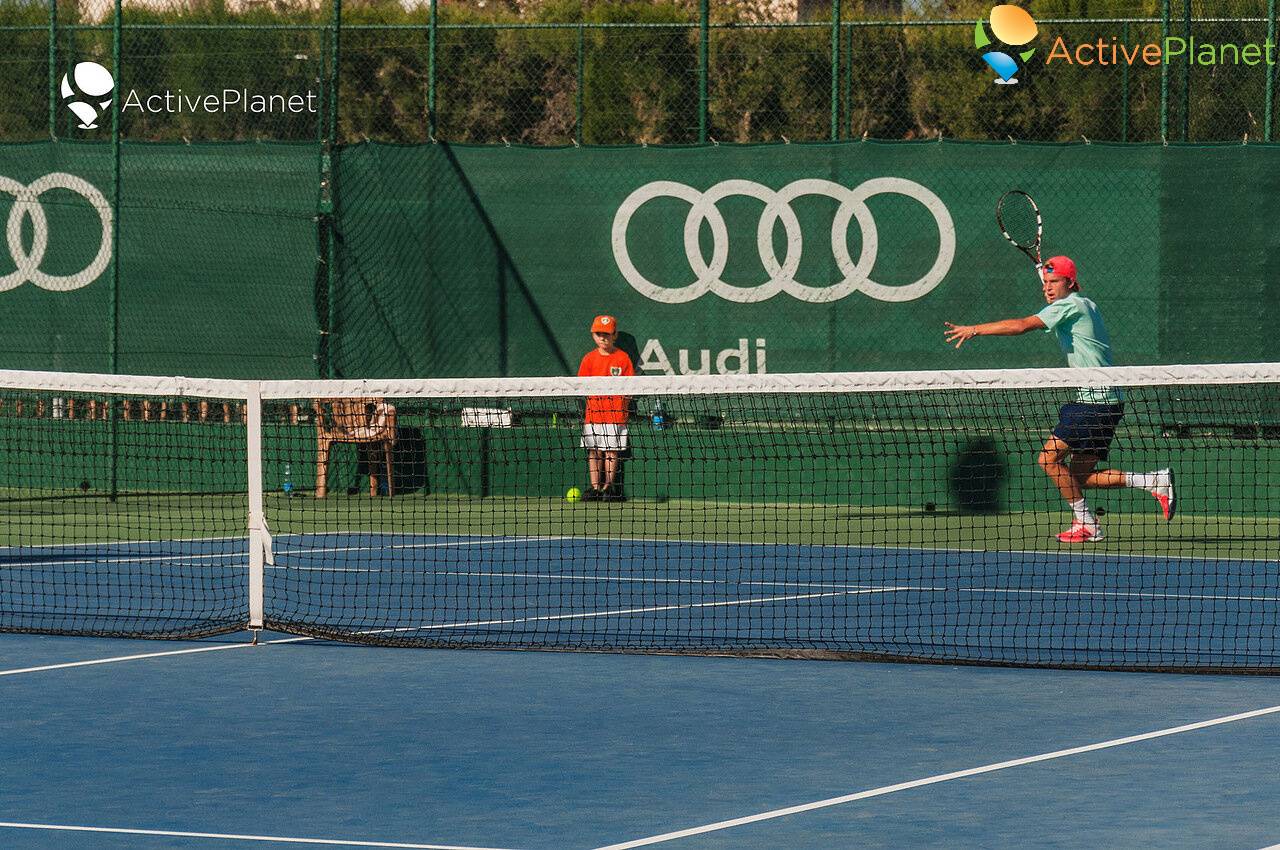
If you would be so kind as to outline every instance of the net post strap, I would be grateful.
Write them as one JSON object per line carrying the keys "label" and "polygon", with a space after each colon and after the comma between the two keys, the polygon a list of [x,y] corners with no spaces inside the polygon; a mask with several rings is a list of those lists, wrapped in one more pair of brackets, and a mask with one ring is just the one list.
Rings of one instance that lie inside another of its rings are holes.
{"label": "net post strap", "polygon": [[256,631],[263,628],[264,610],[265,565],[274,563],[271,538],[265,515],[264,495],[262,420],[262,395],[260,383],[247,381],[244,385],[246,408],[247,444],[248,528],[249,535],[248,628]]}

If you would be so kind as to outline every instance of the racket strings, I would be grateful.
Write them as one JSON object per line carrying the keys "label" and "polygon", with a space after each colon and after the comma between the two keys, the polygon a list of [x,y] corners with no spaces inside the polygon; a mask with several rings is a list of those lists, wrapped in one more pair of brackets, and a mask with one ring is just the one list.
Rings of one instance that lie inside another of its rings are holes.
{"label": "racket strings", "polygon": [[1040,217],[1030,198],[1024,195],[1018,194],[1009,196],[1001,200],[997,213],[999,223],[1007,238],[1020,248],[1035,248],[1040,240]]}

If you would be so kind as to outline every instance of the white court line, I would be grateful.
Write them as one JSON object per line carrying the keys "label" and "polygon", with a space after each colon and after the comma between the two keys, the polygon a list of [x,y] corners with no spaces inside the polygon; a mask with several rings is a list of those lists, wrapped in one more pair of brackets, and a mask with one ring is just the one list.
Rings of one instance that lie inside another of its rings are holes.
{"label": "white court line", "polygon": [[11,569],[53,569],[72,566],[90,566],[112,564],[133,564],[163,562],[187,562],[212,559],[225,559],[227,563],[216,563],[200,565],[211,569],[247,569],[248,555],[247,550],[242,552],[207,553],[201,554],[192,553],[161,555],[133,555],[104,558],[90,558],[79,560],[53,559],[12,563],[0,563],[0,570]]}
{"label": "white court line", "polygon": [[334,846],[388,848],[407,848],[411,850],[501,850],[501,848],[485,848],[472,846],[353,840],[271,836],[175,831],[134,828],[118,828],[9,822],[0,822],[0,828],[63,831],[212,839],[255,842],[271,842]]}
{"label": "white court line", "polygon": [[904,588],[884,587],[821,593],[802,594],[674,605],[658,606],[525,617],[403,627],[362,631],[358,634],[386,634],[497,625],[510,625],[524,623],[601,618],[634,614],[758,604],[832,597],[893,592]]}
{"label": "white court line", "polygon": [[[655,537],[619,537],[559,535],[511,535],[487,537],[471,535],[422,534],[421,537],[448,539],[429,543],[421,543],[301,549],[288,549],[293,553],[304,554],[308,552],[379,551],[386,549],[432,548],[493,543],[572,541],[586,543],[660,543],[699,546],[718,546],[781,547],[798,545],[810,549],[865,550],[869,552],[944,553],[1022,555],[1041,555],[1055,558],[1070,557],[1076,553],[1047,549],[1033,550],[960,547],[931,547],[878,544],[793,543],[763,541],[716,539],[690,539]],[[1096,551],[1098,557],[1117,559],[1161,560],[1275,564],[1279,559],[1180,555],[1168,556]],[[75,546],[111,546],[235,540],[245,540],[245,537],[209,537],[157,540],[111,541],[99,543],[50,544],[45,546],[0,547],[0,551],[18,548],[69,548]],[[298,532],[275,535],[273,539],[374,536],[407,536],[384,532]]]}
{"label": "white court line", "polygon": [[[390,634],[498,625],[513,625],[524,623],[596,618],[677,610],[771,603],[775,602],[863,594],[892,592],[903,588],[886,587],[849,590],[845,591],[710,602],[628,609],[488,620],[362,630],[354,633],[358,635]],[[21,674],[179,655],[200,653],[252,647],[253,643],[235,643],[89,660],[6,670],[0,670],[0,677]],[[263,646],[316,640],[308,635],[264,641]]]}
{"label": "white court line", "polygon": [[[302,549],[288,550],[296,553],[350,551],[379,551],[389,548],[423,548],[480,543],[523,542],[548,542],[569,541],[587,543],[657,543],[699,546],[801,547],[812,549],[860,550],[873,554],[888,552],[930,554],[945,553],[964,554],[1047,556],[1055,559],[1070,558],[1077,553],[1050,549],[1037,550],[955,547],[932,547],[868,544],[793,543],[760,541],[712,539],[697,540],[654,537],[580,537],[569,535],[539,536],[531,535],[486,538],[478,540],[471,537],[460,538],[465,544],[452,543],[406,544],[395,546],[355,546],[338,549]],[[1095,551],[1096,557],[1108,559],[1124,559],[1205,562],[1254,563],[1276,564],[1280,559],[1178,555],[1170,556]],[[361,532],[337,532],[353,536]],[[289,536],[307,536],[296,534]]]}
{"label": "white court line", "polygon": [[[879,589],[865,585],[843,585],[824,582],[744,581],[705,579],[671,579],[652,576],[631,577],[608,575],[591,576],[567,574],[516,572],[512,571],[408,570],[397,567],[356,567],[273,565],[266,569],[285,572],[308,572],[346,574],[373,574],[433,576],[477,578],[514,578],[568,581],[586,581],[619,583],[791,587]],[[1051,588],[1033,589],[990,587],[960,587],[920,585],[888,588],[897,591],[974,593],[1073,596],[1091,598],[1116,598],[1263,602],[1280,602],[1280,597],[1247,595],[1108,591],[1075,591]],[[171,561],[183,562],[202,559],[247,557],[247,553],[224,553],[165,555],[148,555],[78,561],[55,561],[0,564],[0,570],[11,568],[31,568]],[[276,556],[323,552],[375,551],[356,547],[338,549],[276,550]],[[432,544],[409,544],[384,548],[421,548],[478,545],[493,540]],[[247,569],[247,563],[234,562],[205,565],[214,569]],[[558,538],[501,538],[508,543]]]}
{"label": "white court line", "polygon": [[[77,560],[51,559],[13,563],[0,563],[0,569],[81,566],[103,564],[181,561],[190,561],[215,558],[240,559],[234,562],[210,565],[214,567],[247,567],[248,549],[241,551],[202,553],[145,554]],[[275,554],[303,555],[348,552],[372,552],[402,549],[446,548],[489,544],[566,539],[554,537],[499,537],[478,539],[463,539],[431,543],[399,544],[384,546],[321,547],[315,548],[280,548]],[[162,545],[173,542],[195,542],[205,539],[194,539],[185,541],[135,541],[134,545],[149,543]],[[126,545],[121,543],[109,542],[101,544],[72,544],[77,546],[100,545],[104,547]],[[244,541],[246,538],[208,538],[208,540],[229,540]],[[332,568],[341,572],[343,568]]]}
{"label": "white court line", "polygon": [[[946,553],[1011,555],[1042,555],[1054,558],[1070,558],[1083,553],[1087,550],[1064,551],[1060,549],[1045,549],[1035,550],[961,547],[929,547],[882,544],[794,543],[787,542],[719,539],[693,539],[650,537],[592,537],[560,536],[538,537],[530,536],[527,540],[568,540],[586,542],[622,543],[637,542],[683,544],[698,546],[802,547],[807,549],[864,550],[869,552]],[[1093,549],[1087,551],[1097,558],[1185,561],[1191,561],[1276,564],[1280,559],[1177,555],[1171,556],[1124,553]],[[1177,543],[1177,538],[1170,539]]]}
{"label": "white court line", "polygon": [[[537,536],[502,536],[482,538],[468,537],[428,543],[412,543],[370,546],[287,548],[278,550],[278,553],[295,554],[304,554],[419,549],[501,544],[524,542],[571,540],[576,538],[560,536],[541,537]],[[353,537],[359,533],[342,532]],[[313,536],[327,536],[322,533]]]}
{"label": "white court line", "polygon": [[843,804],[997,771],[1136,743],[1272,714],[1280,713],[1279,705],[1252,711],[1067,749],[987,765],[881,787],[851,794],[647,837],[600,847],[595,850],[623,850],[656,844]]}
{"label": "white court line", "polygon": [[125,540],[121,541],[77,542],[42,544],[22,544],[14,546],[0,547],[0,554],[6,550],[21,549],[58,549],[95,546],[154,545],[158,543],[220,542],[230,540],[247,540],[247,536],[241,535],[231,536],[174,538],[166,538],[162,540],[150,539]]}
{"label": "white court line", "polygon": [[[176,650],[163,651],[47,665],[34,667],[0,670],[0,676],[4,676],[121,662],[177,655],[192,654],[253,647],[253,643],[235,643]],[[261,645],[282,644],[312,640],[311,636],[296,637],[263,641]]]}
{"label": "white court line", "polygon": [[[65,549],[79,547],[93,547],[164,544],[175,543],[220,542],[231,540],[248,542],[246,535],[232,535],[227,536],[124,540],[118,541],[75,542],[44,544],[24,544],[0,547],[0,553],[17,549]],[[521,537],[508,535],[491,536],[473,535],[422,534],[416,536],[427,537],[443,537],[451,541],[466,541],[473,540],[479,542],[531,539],[579,539],[574,537],[536,536]],[[389,532],[362,532],[338,531],[336,532],[295,532],[274,534],[273,539],[339,536],[379,535],[386,536]],[[440,545],[452,545],[447,542]]]}
{"label": "white court line", "polygon": [[654,576],[587,575],[473,570],[405,570],[394,567],[372,568],[320,566],[314,567],[283,566],[275,565],[266,569],[288,572],[308,572],[350,574],[376,574],[471,578],[504,578],[632,584],[753,587],[816,588],[885,592],[890,590],[930,593],[959,593],[982,594],[1073,596],[1079,597],[1266,602],[1280,602],[1280,597],[1245,595],[1181,593],[1164,593],[1153,591],[1071,590],[1053,588],[1017,588],[935,585],[897,585],[882,587],[867,584],[791,581],[662,578]]}
{"label": "white court line", "polygon": [[[588,543],[661,543],[706,546],[794,547],[798,545],[810,549],[863,550],[873,554],[885,552],[930,554],[939,553],[1044,556],[1055,558],[1070,558],[1076,553],[1045,549],[1038,550],[956,547],[931,547],[867,544],[795,543],[742,540],[706,539],[697,540],[654,537],[581,537],[569,535],[480,537],[467,535],[457,535],[444,541],[425,543],[298,549],[281,550],[294,554],[365,551],[381,551],[389,549],[439,548],[466,545],[501,544],[519,542],[546,542],[569,541]],[[1169,556],[1096,551],[1097,558],[1116,559],[1277,564],[1280,559],[1178,555]],[[0,547],[0,552],[17,548],[68,548],[74,546],[112,546],[232,540],[247,540],[243,537],[222,537],[218,538],[189,538],[166,540],[110,541],[99,543],[53,544],[37,547]],[[275,535],[273,539],[337,536],[387,536],[388,532],[341,532],[293,533]],[[171,559],[180,556],[156,556],[158,560]],[[450,537],[446,535],[424,534],[423,537]]]}
{"label": "white court line", "polygon": [[912,588],[918,590],[983,594],[1068,596],[1132,599],[1218,601],[1280,602],[1280,597],[1264,596],[1245,596],[1214,594],[1170,593],[1114,591],[1074,591],[1049,588],[1037,589],[964,587],[954,588],[940,587],[942,588]]}

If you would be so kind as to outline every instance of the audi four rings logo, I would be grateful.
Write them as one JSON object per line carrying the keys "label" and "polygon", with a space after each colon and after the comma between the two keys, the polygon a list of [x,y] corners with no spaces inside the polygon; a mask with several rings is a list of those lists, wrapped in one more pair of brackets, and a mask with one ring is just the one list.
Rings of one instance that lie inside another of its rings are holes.
{"label": "audi four rings logo", "polygon": [[[16,270],[0,276],[0,292],[13,289],[28,281],[44,289],[54,291],[70,291],[87,285],[97,279],[109,263],[111,254],[112,210],[103,194],[89,182],[72,174],[58,172],[48,174],[28,185],[0,174],[0,194],[9,194],[15,199],[7,220],[6,239],[9,251],[16,265]],[[64,189],[79,195],[97,212],[102,226],[101,240],[96,256],[86,267],[77,273],[66,275],[50,274],[39,269],[49,245],[50,233],[48,219],[40,198],[52,189]],[[25,220],[30,220],[32,233],[30,251],[23,245],[22,232]]]}
{"label": "audi four rings logo", "polygon": [[[694,300],[709,292],[736,303],[760,303],[782,292],[809,303],[831,303],[859,291],[874,299],[890,302],[910,301],[924,296],[942,281],[954,261],[956,242],[954,223],[946,206],[936,194],[916,182],[894,176],[869,180],[852,189],[824,179],[800,179],[777,191],[750,180],[725,180],[702,192],[679,182],[655,181],[638,188],[625,199],[617,211],[612,228],[612,246],[617,267],[631,286],[650,300],[675,304]],[[939,252],[931,268],[918,281],[898,286],[879,283],[870,278],[879,247],[879,234],[867,198],[886,193],[905,195],[921,203],[935,219],[939,234]],[[691,205],[682,230],[685,254],[696,280],[679,287],[662,286],[646,278],[634,265],[627,250],[628,227],[634,214],[647,202],[663,197],[683,200]],[[790,203],[805,195],[827,196],[840,203],[831,228],[831,248],[843,280],[828,286],[811,286],[795,280],[804,247],[799,220]],[[765,204],[757,229],[757,248],[769,281],[753,286],[741,286],[723,281],[729,250],[728,227],[716,205],[722,199],[734,195],[754,198]],[[856,217],[862,234],[861,251],[856,263],[851,256],[846,238],[848,225]],[[713,241],[710,262],[703,257],[698,235],[704,221],[709,226]],[[786,249],[781,261],[774,252],[773,230],[780,220],[786,235]]]}

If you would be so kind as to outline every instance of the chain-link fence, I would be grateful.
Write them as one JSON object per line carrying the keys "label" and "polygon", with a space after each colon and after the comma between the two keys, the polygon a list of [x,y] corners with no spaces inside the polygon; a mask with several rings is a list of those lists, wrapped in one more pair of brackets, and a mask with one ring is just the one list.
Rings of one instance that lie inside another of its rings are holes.
{"label": "chain-link fence", "polygon": [[[1155,12],[1122,17],[1042,16],[1018,85],[995,85],[974,33],[990,31],[985,17],[921,17],[940,11],[928,3],[909,4],[893,21],[868,19],[865,4],[830,2],[826,19],[784,22],[752,20],[731,0],[676,4],[546,5],[485,16],[476,6],[327,1],[274,3],[141,0],[0,0],[0,39],[8,48],[0,62],[0,141],[83,138],[87,123],[67,107],[79,94],[73,68],[94,61],[115,76],[120,136],[132,140],[284,140],[500,143],[550,145],[950,138],[983,140],[1230,141],[1273,139],[1276,0],[1112,2],[1111,6]],[[212,93],[230,100],[215,111],[200,101]],[[990,3],[961,4],[970,15],[982,15]],[[113,115],[90,98],[108,129]],[[1150,62],[1150,44],[1162,50],[1161,61]]]}
{"label": "chain-link fence", "polygon": [[[252,377],[531,374],[571,372],[585,314],[614,311],[635,324],[635,359],[644,368],[681,373],[748,363],[774,371],[1001,365],[1003,342],[954,354],[938,341],[939,316],[962,319],[988,296],[988,280],[1026,275],[990,220],[995,198],[1012,186],[1028,189],[1044,206],[1050,250],[1076,254],[1123,332],[1121,363],[1270,359],[1273,345],[1249,311],[1277,298],[1269,215],[1240,213],[1270,197],[1273,124],[1276,0],[1222,0],[1218,15],[1185,0],[1105,0],[1121,17],[1067,18],[1087,0],[1037,0],[1038,34],[1018,55],[1018,85],[997,85],[977,43],[1000,35],[985,17],[990,0],[962,0],[950,19],[902,12],[877,20],[853,0],[828,5],[828,18],[788,22],[726,13],[729,1],[543,6],[491,14],[466,4],[406,8],[395,3],[207,0],[165,7],[164,0],[0,0],[0,151],[0,216],[10,234],[0,249],[0,366]],[[689,195],[669,194],[675,179],[687,188],[813,186],[791,219],[773,221],[773,254],[758,239],[760,195],[723,199],[723,236],[706,215],[693,248],[686,237]],[[766,307],[742,293],[795,275],[802,295],[864,278],[889,287],[911,286],[942,259],[950,220],[958,236],[943,288],[912,298],[780,296]],[[846,191],[890,175],[913,182],[905,197],[880,186],[866,208],[886,225],[830,244],[869,259],[851,273],[821,248]],[[709,271],[719,261],[732,299],[671,294]],[[1147,49],[1191,51],[1192,38],[1216,61],[1145,61]],[[621,237],[610,228],[631,202],[645,206]],[[846,144],[739,146],[729,142],[831,142]],[[458,345],[458,339],[497,339],[493,346]],[[633,199],[644,188],[660,190],[651,203]],[[647,151],[639,143],[689,146]]]}

